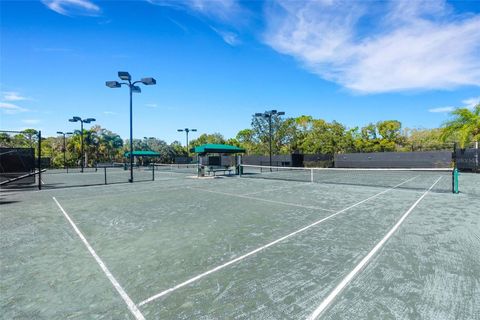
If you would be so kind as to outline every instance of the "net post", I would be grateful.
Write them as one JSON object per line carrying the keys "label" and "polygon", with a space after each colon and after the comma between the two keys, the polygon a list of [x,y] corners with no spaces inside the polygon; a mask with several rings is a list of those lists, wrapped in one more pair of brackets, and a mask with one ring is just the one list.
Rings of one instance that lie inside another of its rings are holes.
{"label": "net post", "polygon": [[38,176],[38,189],[41,190],[42,188],[41,182],[42,184],[41,175],[42,177],[41,172],[42,168],[41,167],[41,132],[39,129],[38,134],[38,171],[39,169]]}
{"label": "net post", "polygon": [[311,168],[310,171],[310,182],[314,183],[312,182],[314,182],[314,177],[312,176],[314,176],[313,172],[313,168]]}
{"label": "net post", "polygon": [[459,172],[457,168],[455,167],[452,173],[452,191],[454,194],[458,194],[459,192],[459,181],[458,176],[459,178]]}
{"label": "net post", "polygon": [[106,186],[107,182],[107,170],[106,169],[108,168],[104,167],[104,182]]}
{"label": "net post", "polygon": [[152,168],[152,181],[155,181],[155,164],[153,163],[151,164]]}

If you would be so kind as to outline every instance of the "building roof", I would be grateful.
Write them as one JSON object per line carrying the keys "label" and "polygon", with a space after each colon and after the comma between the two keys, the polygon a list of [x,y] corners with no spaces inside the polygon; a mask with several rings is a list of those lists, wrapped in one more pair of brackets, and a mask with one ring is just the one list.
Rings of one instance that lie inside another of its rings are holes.
{"label": "building roof", "polygon": [[228,154],[241,153],[245,153],[245,149],[230,145],[220,144],[203,144],[205,145],[198,146],[191,149],[191,152],[198,153],[223,153]]}

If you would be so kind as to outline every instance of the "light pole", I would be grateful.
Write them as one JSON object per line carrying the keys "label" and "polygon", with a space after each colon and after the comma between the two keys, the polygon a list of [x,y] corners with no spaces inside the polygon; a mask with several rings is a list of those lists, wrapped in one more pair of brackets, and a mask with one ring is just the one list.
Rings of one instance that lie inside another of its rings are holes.
{"label": "light pole", "polygon": [[81,136],[81,171],[83,174],[84,170],[84,147],[83,128],[83,124],[86,123],[90,123],[96,121],[96,119],[94,118],[89,118],[83,119],[77,116],[75,116],[68,120],[71,122],[80,122],[81,124],[81,128],[80,132]]}
{"label": "light pole", "polygon": [[285,115],[285,112],[274,110],[269,110],[271,111],[266,111],[263,113],[255,113],[254,117],[260,117],[266,119],[268,119],[269,129],[269,160],[270,168],[272,165],[272,138],[273,134],[272,129],[272,117],[276,115],[279,116]]}
{"label": "light pole", "polygon": [[62,149],[63,153],[64,165],[64,169],[66,169],[66,135],[70,135],[74,134],[71,132],[67,132],[57,131],[57,134],[63,135],[63,147]]}
{"label": "light pole", "polygon": [[189,155],[189,148],[188,150],[189,142],[189,132],[195,132],[198,130],[196,129],[192,129],[187,128],[183,129],[179,129],[176,131],[181,132],[185,132],[186,134],[186,142],[187,154],[187,158]]}
{"label": "light pole", "polygon": [[141,83],[145,85],[156,85],[156,81],[153,77],[143,78],[140,80],[132,82],[131,80],[131,76],[128,72],[122,71],[118,71],[118,77],[122,80],[127,82],[110,81],[106,81],[106,86],[113,88],[119,88],[123,85],[129,86],[130,110],[130,155],[129,153],[130,161],[130,177],[129,182],[133,182],[133,137],[133,128],[132,117],[133,119],[132,110],[132,92],[140,93],[141,91],[140,87],[135,85],[138,83]]}

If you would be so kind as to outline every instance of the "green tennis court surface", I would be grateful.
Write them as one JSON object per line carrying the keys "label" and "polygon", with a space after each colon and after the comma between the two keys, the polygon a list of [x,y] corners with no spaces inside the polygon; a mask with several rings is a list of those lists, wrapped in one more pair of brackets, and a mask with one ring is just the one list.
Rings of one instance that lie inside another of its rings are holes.
{"label": "green tennis court surface", "polygon": [[[443,175],[423,175],[416,180],[414,189],[406,187],[414,181],[407,177],[394,185],[382,186],[356,185],[226,177],[217,179],[191,179],[189,173],[156,172],[155,181],[147,181],[151,173],[145,172],[145,183],[117,184],[17,192],[1,190],[1,318],[12,319],[304,319],[318,315],[321,319],[474,319],[480,317],[480,209],[480,175],[461,173],[460,195],[443,192],[447,178]],[[64,183],[63,174],[45,176],[45,183]],[[128,173],[118,169],[118,175],[124,178]],[[92,179],[85,173],[77,179]]]}

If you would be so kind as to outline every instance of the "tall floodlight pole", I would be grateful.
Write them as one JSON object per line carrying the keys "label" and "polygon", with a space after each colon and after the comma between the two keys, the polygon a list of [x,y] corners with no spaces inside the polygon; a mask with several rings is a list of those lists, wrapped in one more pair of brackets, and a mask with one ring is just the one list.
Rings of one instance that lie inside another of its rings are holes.
{"label": "tall floodlight pole", "polygon": [[118,71],[118,77],[122,80],[127,82],[110,81],[106,81],[106,86],[113,88],[119,88],[123,85],[127,85],[129,89],[130,109],[130,151],[129,155],[130,161],[130,177],[129,182],[133,182],[133,163],[134,159],[133,148],[133,121],[132,94],[133,92],[140,93],[141,91],[140,87],[135,85],[138,83],[141,83],[145,85],[156,85],[156,81],[153,77],[143,78],[140,80],[132,82],[131,80],[131,76],[128,72],[122,71]]}
{"label": "tall floodlight pole", "polygon": [[84,149],[83,124],[86,123],[90,123],[96,121],[96,119],[94,118],[89,118],[83,119],[77,116],[75,116],[68,120],[71,122],[80,122],[81,126],[80,135],[81,133],[81,171],[83,174],[84,170]]}
{"label": "tall floodlight pole", "polygon": [[74,134],[71,132],[67,132],[57,131],[57,134],[63,135],[63,149],[62,147],[63,155],[64,169],[66,169],[66,135],[70,135]]}
{"label": "tall floodlight pole", "polygon": [[195,132],[198,130],[196,129],[184,128],[186,129],[179,129],[176,131],[181,132],[185,132],[186,134],[186,143],[187,153],[187,157],[189,154],[189,147],[188,149],[189,143],[189,132]]}
{"label": "tall floodlight pole", "polygon": [[274,115],[280,116],[285,115],[285,112],[274,110],[269,110],[271,111],[266,111],[263,113],[255,113],[254,117],[265,118],[263,119],[268,119],[269,131],[269,162],[270,168],[272,165],[272,144],[273,136],[272,119]]}

